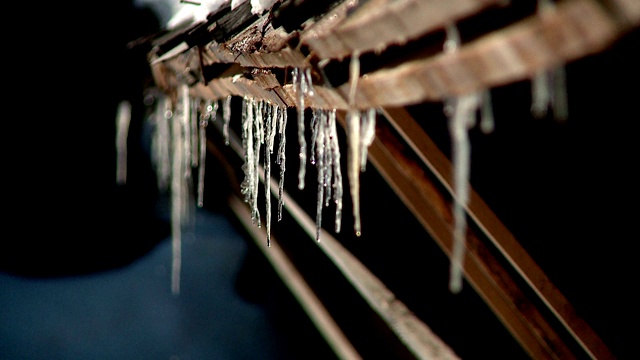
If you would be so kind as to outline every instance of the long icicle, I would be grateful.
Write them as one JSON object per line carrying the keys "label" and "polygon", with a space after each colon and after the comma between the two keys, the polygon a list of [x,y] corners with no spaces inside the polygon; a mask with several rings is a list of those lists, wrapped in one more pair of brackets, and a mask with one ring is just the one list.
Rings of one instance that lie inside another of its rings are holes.
{"label": "long icicle", "polygon": [[206,164],[206,155],[207,151],[206,146],[206,130],[209,121],[215,121],[217,118],[218,103],[210,100],[205,102],[203,114],[202,112],[200,118],[199,145],[199,165],[197,197],[197,204],[200,208],[204,206],[204,184]]}
{"label": "long icicle", "polygon": [[348,167],[348,175],[353,206],[354,226],[354,231],[357,237],[361,235],[360,203],[359,192],[359,178],[361,161],[360,160],[361,139],[360,132],[360,111],[355,108],[355,97],[360,71],[359,52],[355,50],[351,57],[350,66],[350,75],[349,110],[347,116],[348,155],[347,161]]}
{"label": "long icicle", "polygon": [[334,229],[336,233],[340,233],[341,229],[341,224],[343,201],[343,183],[341,169],[341,159],[336,126],[336,109],[333,109],[329,114],[330,139],[331,145],[331,154],[333,166],[333,197],[336,207]]}
{"label": "long icicle", "polygon": [[260,178],[259,177],[259,163],[261,146],[264,140],[263,123],[263,107],[264,103],[263,99],[258,101],[254,101],[254,108],[255,112],[254,117],[254,128],[253,132],[254,138],[254,160],[252,164],[254,168],[253,173],[253,181],[254,183],[252,187],[253,192],[251,205],[253,216],[254,224],[261,228],[260,212],[258,206],[258,198]]}
{"label": "long icicle", "polygon": [[286,147],[286,138],[287,112],[287,107],[280,109],[279,107],[278,116],[278,130],[280,135],[279,140],[279,144],[278,153],[276,161],[280,168],[279,190],[278,193],[278,212],[277,217],[278,221],[282,221],[282,212],[284,201],[283,193],[284,191],[284,179],[286,167],[286,157],[285,153]]}
{"label": "long icicle", "polygon": [[116,174],[116,183],[122,185],[126,184],[127,174],[127,141],[131,116],[131,102],[124,100],[118,104],[116,122],[117,135],[116,138],[117,163]]}
{"label": "long icicle", "polygon": [[470,146],[468,131],[475,123],[475,115],[481,103],[482,94],[475,93],[467,95],[459,96],[455,101],[453,116],[449,120],[449,130],[451,134],[455,197],[453,203],[453,210],[454,227],[449,288],[452,293],[457,293],[461,291],[462,287],[463,267],[466,244],[466,234],[467,226],[465,209],[467,205],[469,196]]}
{"label": "long icicle", "polygon": [[322,212],[324,204],[324,198],[323,200],[324,192],[325,170],[325,149],[324,145],[325,143],[324,134],[325,136],[324,126],[325,122],[323,118],[323,110],[316,110],[314,114],[316,120],[314,123],[314,134],[316,134],[315,139],[316,162],[317,172],[317,193],[316,216],[316,240],[320,242],[320,237],[322,217]]}
{"label": "long icicle", "polygon": [[303,88],[304,79],[301,70],[298,68],[293,68],[293,78],[294,90],[296,93],[298,101],[297,108],[298,141],[299,143],[299,155],[300,163],[298,177],[298,187],[301,191],[305,187],[306,161],[306,146],[304,116],[305,108],[305,102]]}
{"label": "long icicle", "polygon": [[265,127],[265,137],[266,141],[264,163],[264,170],[265,176],[264,175],[265,200],[266,216],[267,247],[271,246],[270,240],[271,216],[271,190],[270,186],[271,182],[271,156],[273,152],[274,140],[276,129],[277,120],[275,117],[277,108],[267,103],[265,110],[266,114]]}

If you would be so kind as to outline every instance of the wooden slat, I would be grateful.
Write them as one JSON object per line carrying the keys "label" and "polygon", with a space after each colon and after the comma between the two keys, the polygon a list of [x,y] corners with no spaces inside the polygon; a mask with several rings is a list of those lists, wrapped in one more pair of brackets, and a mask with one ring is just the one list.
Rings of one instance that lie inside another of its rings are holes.
{"label": "wooden slat", "polygon": [[318,57],[325,59],[342,59],[350,56],[355,51],[362,53],[373,51],[382,51],[390,45],[400,45],[424,35],[432,31],[444,28],[448,24],[476,13],[487,7],[506,3],[501,0],[433,0],[429,1],[419,0],[369,0],[358,6],[347,17],[345,8],[354,7],[355,3],[345,7],[326,17],[331,24],[319,23],[320,30],[310,27],[309,34],[303,33],[300,40],[312,49]]}
{"label": "wooden slat", "polygon": [[[470,185],[469,202],[466,208],[468,215],[490,240],[544,303],[553,313],[591,358],[598,359],[612,359],[613,355],[608,348],[600,338],[583,319],[579,317],[570,303],[555,286],[528,254],[512,234],[497,217]],[[382,111],[389,122],[405,141],[428,167],[454,198],[455,196],[453,189],[453,171],[451,163],[404,108],[386,108]]]}
{"label": "wooden slat", "polygon": [[[568,0],[559,4],[554,10],[528,18],[516,24],[482,37],[461,47],[456,51],[423,58],[411,59],[398,66],[373,72],[359,79],[355,104],[359,108],[387,106],[403,106],[428,101],[440,101],[447,97],[473,92],[531,78],[540,71],[562,65],[568,62],[603,50],[618,38],[620,29],[613,18],[599,5],[590,0]],[[338,90],[345,96],[349,93],[350,84],[344,84]]]}
{"label": "wooden slat", "polygon": [[[478,238],[469,229],[467,240],[467,249],[464,270],[466,279],[529,355],[535,359],[573,359],[578,358],[563,341],[558,333],[524,294]],[[382,140],[392,135],[387,133],[381,134],[378,126],[376,137],[368,151],[370,161],[407,207],[445,253],[450,257],[453,243],[452,236],[453,228],[449,205],[436,188],[421,171],[419,165],[410,161],[392,141]],[[344,117],[339,117],[342,126],[345,126]]]}

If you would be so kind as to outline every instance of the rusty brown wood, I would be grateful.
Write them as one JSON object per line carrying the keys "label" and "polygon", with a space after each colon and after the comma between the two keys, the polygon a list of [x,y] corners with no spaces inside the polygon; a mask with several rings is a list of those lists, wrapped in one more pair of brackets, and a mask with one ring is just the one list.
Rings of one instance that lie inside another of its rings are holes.
{"label": "rusty brown wood", "polygon": [[[499,250],[517,272],[535,292],[543,302],[552,312],[589,356],[595,359],[612,359],[613,355],[601,339],[582,318],[578,316],[571,304],[555,286],[528,254],[513,235],[493,212],[477,193],[471,187],[468,204],[466,210],[469,216],[483,233]],[[453,172],[451,163],[430,138],[404,108],[386,108],[382,110],[388,121],[446,189],[454,197],[453,184]]]}

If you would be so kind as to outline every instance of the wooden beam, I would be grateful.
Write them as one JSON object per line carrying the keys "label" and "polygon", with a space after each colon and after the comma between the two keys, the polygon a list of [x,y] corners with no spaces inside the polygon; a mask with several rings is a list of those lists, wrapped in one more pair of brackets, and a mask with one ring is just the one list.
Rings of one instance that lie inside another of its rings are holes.
{"label": "wooden beam", "polygon": [[[448,24],[481,11],[486,7],[504,4],[504,0],[434,0],[430,1],[418,0],[368,0],[357,7],[355,3],[346,1],[343,7],[319,21],[301,35],[301,41],[306,45],[319,57],[325,59],[341,59],[349,57],[356,51],[362,53],[374,51],[380,52],[392,45],[401,45],[418,38],[432,31],[442,29]],[[345,12],[351,9],[348,16]],[[323,20],[329,23],[324,25]]]}
{"label": "wooden beam", "polygon": [[[456,51],[430,56],[407,59],[400,65],[372,72],[358,80],[355,104],[358,108],[389,106],[403,106],[428,101],[441,101],[447,97],[475,92],[481,90],[531,78],[540,71],[556,67],[585,56],[599,52],[612,44],[626,28],[619,27],[615,19],[603,7],[591,0],[568,0],[558,4],[555,9],[528,18],[496,32],[491,33],[462,46]],[[349,93],[350,84],[340,85],[339,91],[345,96]]]}
{"label": "wooden beam", "polygon": [[[464,270],[466,279],[475,290],[528,354],[535,359],[574,359],[578,358],[564,342],[560,335],[549,323],[530,299],[526,297],[513,280],[473,231],[468,230],[467,249]],[[447,256],[451,255],[453,241],[452,235],[453,227],[449,203],[438,191],[436,185],[431,182],[421,169],[421,165],[412,161],[403,152],[401,142],[379,124],[375,140],[368,149],[369,159],[386,181]],[[338,116],[341,126],[345,126],[344,116]]]}
{"label": "wooden beam", "polygon": [[[468,215],[484,234],[496,247],[509,263],[533,290],[542,301],[552,312],[589,356],[594,359],[612,359],[613,355],[601,339],[582,318],[578,316],[571,304],[553,284],[550,280],[522,247],[513,235],[496,216],[490,208],[470,186],[469,202],[466,208]],[[430,138],[404,108],[384,108],[383,112],[387,120],[451,195],[455,197],[453,189],[453,171],[451,163]]]}

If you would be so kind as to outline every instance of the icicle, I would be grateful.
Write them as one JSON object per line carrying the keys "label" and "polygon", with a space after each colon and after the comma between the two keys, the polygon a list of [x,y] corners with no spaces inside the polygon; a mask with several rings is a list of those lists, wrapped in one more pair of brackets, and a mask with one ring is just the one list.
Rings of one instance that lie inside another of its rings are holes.
{"label": "icicle", "polygon": [[198,207],[203,207],[204,193],[204,181],[206,165],[206,128],[209,121],[215,121],[217,117],[218,103],[209,100],[205,102],[204,111],[200,118],[199,145],[199,169],[198,180],[197,201]]}
{"label": "icicle", "polygon": [[[543,118],[547,115],[549,107],[552,109],[555,119],[562,122],[568,118],[568,110],[566,88],[566,76],[564,66],[561,65],[554,68],[548,69],[542,69],[537,72],[531,80],[532,93],[531,112],[534,117],[539,118]],[[551,0],[538,0],[538,14],[544,17],[556,10],[555,5]]]}
{"label": "icicle", "polygon": [[312,113],[311,124],[312,134],[311,138],[310,161],[311,164],[314,165],[316,164],[316,156],[315,152],[316,142],[319,130],[317,124],[320,114],[322,110],[320,109],[314,109]]}
{"label": "icicle", "polygon": [[305,186],[306,160],[306,150],[305,127],[304,121],[305,103],[303,88],[304,80],[300,68],[293,68],[293,78],[294,90],[297,96],[298,100],[297,108],[298,112],[297,118],[298,130],[298,140],[300,148],[299,154],[300,164],[298,176],[298,187],[301,191]]}
{"label": "icicle", "polygon": [[360,213],[359,202],[359,184],[360,162],[359,158],[360,152],[360,112],[356,110],[350,110],[347,115],[347,131],[349,148],[347,161],[348,167],[348,175],[353,206],[354,224],[354,231],[357,236],[361,235]]}
{"label": "icicle", "polygon": [[273,151],[274,134],[276,130],[275,126],[276,122],[274,118],[276,108],[269,105],[269,106],[266,107],[265,134],[267,141],[265,145],[265,149],[264,168],[265,174],[264,178],[265,194],[266,222],[267,242],[267,246],[270,247],[270,235],[271,213],[271,194],[270,190],[271,178],[270,172],[271,166],[271,155]]}
{"label": "icicle", "polygon": [[324,129],[325,121],[323,121],[321,111],[317,111],[313,113],[316,120],[314,123],[315,127],[313,133],[316,134],[316,144],[315,144],[317,164],[317,193],[316,216],[316,240],[320,242],[320,235],[322,216],[322,211],[324,203],[323,197],[324,195],[325,169],[325,151],[324,147],[325,141],[324,136],[325,132]]}
{"label": "icicle", "polygon": [[550,92],[551,92],[549,83],[550,81],[548,71],[542,70],[535,74],[535,75],[532,79],[531,85],[532,97],[531,112],[535,118],[542,118],[546,116],[551,96]]}
{"label": "icicle", "polygon": [[259,176],[259,162],[261,145],[264,139],[263,124],[263,106],[264,102],[261,100],[254,103],[254,132],[253,130],[254,138],[254,159],[252,164],[254,168],[253,173],[253,181],[254,183],[252,187],[253,192],[251,205],[252,211],[252,222],[259,227],[261,227],[260,215],[258,207]]}
{"label": "icicle", "polygon": [[335,232],[339,233],[341,229],[342,203],[343,191],[342,177],[340,164],[341,159],[336,126],[336,109],[333,109],[329,114],[329,127],[331,147],[330,149],[333,167],[333,198],[336,206],[335,219]]}
{"label": "icicle", "polygon": [[486,134],[491,133],[494,129],[495,125],[494,120],[492,104],[490,89],[487,89],[482,92],[482,102],[480,126],[481,131]]}
{"label": "icicle", "polygon": [[325,207],[329,206],[331,202],[332,192],[333,166],[332,141],[331,136],[331,132],[329,118],[329,111],[323,109],[322,114],[323,127],[324,135],[324,163],[325,171],[323,183],[324,191]]}
{"label": "icicle", "polygon": [[117,184],[123,185],[126,183],[127,173],[127,141],[131,116],[131,102],[124,100],[119,103],[117,111],[116,124],[117,133],[116,140],[117,163],[116,174],[116,180]]}
{"label": "icicle", "polygon": [[172,104],[167,96],[161,95],[157,101],[156,110],[153,116],[155,120],[155,129],[152,140],[152,148],[153,162],[155,167],[157,180],[157,186],[160,191],[168,191],[171,169],[170,146],[171,139],[170,136],[170,122],[173,117]]}
{"label": "icicle", "polygon": [[198,129],[200,125],[200,120],[198,117],[198,99],[190,99],[190,108],[191,112],[190,117],[190,127],[189,136],[191,147],[191,152],[190,150],[191,158],[191,167],[198,167],[199,157],[199,153],[198,149],[199,143],[198,133]]}
{"label": "icicle", "polygon": [[229,125],[231,117],[231,102],[232,96],[228,95],[225,99],[223,103],[223,135],[224,141],[227,146],[229,145]]}
{"label": "icicle", "polygon": [[280,168],[279,190],[278,195],[278,211],[277,218],[280,222],[282,218],[282,212],[284,197],[283,199],[284,183],[284,178],[286,167],[286,157],[285,153],[286,147],[286,136],[287,113],[287,109],[285,108],[282,109],[278,108],[278,131],[280,135],[279,140],[279,145],[277,159],[276,161]]}
{"label": "icicle", "polygon": [[178,112],[179,116],[171,122],[172,148],[173,155],[172,159],[171,184],[171,218],[172,240],[172,255],[171,290],[174,295],[179,294],[180,288],[181,254],[181,241],[182,227],[185,217],[185,179],[187,166],[189,158],[189,147],[185,145],[185,139],[188,132],[188,117],[189,106],[188,87],[184,84],[179,88],[178,101]]}
{"label": "icicle", "polygon": [[366,168],[366,164],[368,155],[368,148],[372,143],[375,138],[376,111],[374,108],[370,108],[363,115],[361,119],[362,123],[361,126],[360,163],[361,171],[364,172]]}
{"label": "icicle", "polygon": [[193,136],[191,132],[191,99],[189,93],[189,88],[187,84],[181,84],[179,99],[181,103],[180,113],[183,130],[182,146],[184,147],[183,152],[185,166],[183,166],[184,180],[183,185],[185,188],[185,192],[181,197],[181,206],[183,210],[183,223],[187,222],[189,218],[189,205],[191,204],[188,198],[186,188],[190,185],[192,185],[192,169],[190,165],[192,158],[192,149],[191,145]]}
{"label": "icicle", "polygon": [[453,215],[454,223],[453,242],[451,260],[451,270],[449,286],[451,292],[458,293],[462,287],[463,267],[467,225],[465,208],[468,201],[468,190],[470,162],[470,144],[467,131],[475,124],[475,115],[482,102],[482,93],[476,93],[460,96],[454,100],[453,113],[449,120],[449,129],[452,139],[452,154],[454,173],[454,184],[455,196],[453,204]]}
{"label": "icicle", "polygon": [[566,76],[564,67],[560,66],[556,68],[547,70],[541,70],[531,79],[532,93],[531,112],[534,117],[539,118],[543,118],[547,115],[549,107],[552,109],[555,119],[562,122],[568,118],[568,110],[566,90]]}
{"label": "icicle", "polygon": [[359,55],[359,51],[354,51],[350,63],[350,79],[349,104],[349,110],[347,116],[347,133],[349,149],[348,150],[348,175],[353,206],[354,224],[354,231],[357,237],[361,235],[359,192],[360,154],[361,144],[360,121],[361,116],[360,111],[355,108],[355,97],[360,70]]}
{"label": "icicle", "polygon": [[242,168],[245,175],[243,182],[241,184],[241,193],[244,194],[244,201],[252,205],[253,188],[254,184],[253,178],[254,164],[253,166],[254,158],[253,153],[254,149],[253,142],[253,99],[244,96],[243,102],[242,125],[242,142],[244,158],[244,162]]}

